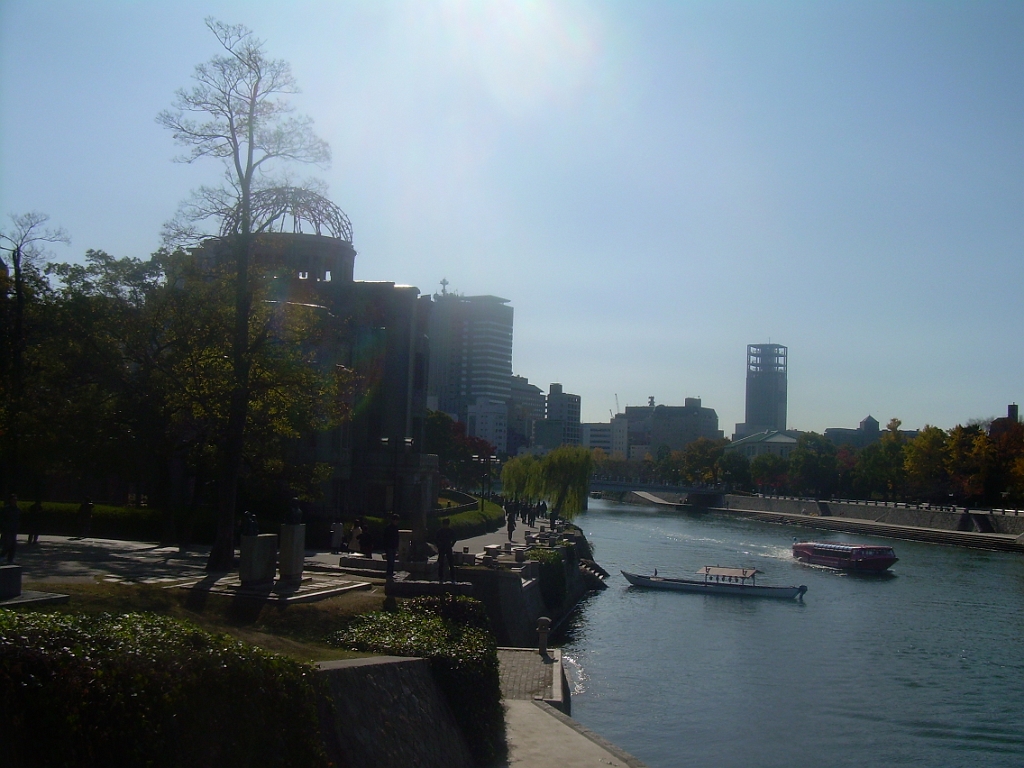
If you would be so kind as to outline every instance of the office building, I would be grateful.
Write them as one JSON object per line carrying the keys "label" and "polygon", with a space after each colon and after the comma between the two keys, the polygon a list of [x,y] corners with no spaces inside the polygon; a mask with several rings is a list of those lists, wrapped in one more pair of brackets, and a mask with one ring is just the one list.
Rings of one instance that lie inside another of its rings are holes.
{"label": "office building", "polygon": [[467,406],[467,433],[471,436],[480,438],[490,443],[498,454],[503,454],[507,452],[507,432],[508,414],[507,403],[486,398],[479,398],[477,403]]}
{"label": "office building", "polygon": [[525,376],[512,375],[507,411],[508,415],[507,452],[515,456],[521,448],[527,448],[533,444],[535,424],[544,420],[546,404],[546,399],[542,389],[531,384]]}
{"label": "office building", "polygon": [[428,407],[448,413],[465,424],[470,405],[476,405],[481,399],[505,403],[510,399],[512,370],[513,312],[508,300],[494,296],[465,296],[447,293],[444,288],[441,294],[434,294],[429,323],[430,358],[428,380]]}
{"label": "office building", "polygon": [[702,437],[713,440],[723,439],[723,433],[718,427],[718,416],[714,409],[703,407],[701,398],[684,398],[684,406],[655,405],[653,396],[647,406],[627,406],[623,415],[626,425],[628,456],[643,458],[647,453],[655,457],[659,449],[680,450],[690,443]]}
{"label": "office building", "polygon": [[583,446],[590,449],[599,448],[603,450],[609,457],[612,453],[612,423],[583,423],[581,426],[581,438]]}
{"label": "office building", "polygon": [[777,344],[753,344],[747,346],[747,357],[745,423],[737,424],[734,439],[765,431],[785,431],[787,422],[788,347]]}
{"label": "office building", "polygon": [[[581,423],[581,399],[579,395],[564,393],[561,383],[552,383],[549,387],[549,391],[546,402],[545,421],[551,424],[557,423],[561,425],[561,437],[559,445],[580,445],[582,436]],[[555,446],[545,443],[549,448]]]}

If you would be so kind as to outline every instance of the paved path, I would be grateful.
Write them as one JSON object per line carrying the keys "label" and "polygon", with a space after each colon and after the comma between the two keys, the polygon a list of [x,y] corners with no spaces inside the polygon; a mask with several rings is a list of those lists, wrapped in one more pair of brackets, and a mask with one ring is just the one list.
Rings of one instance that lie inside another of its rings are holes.
{"label": "paved path", "polygon": [[502,695],[504,699],[519,699],[532,700],[536,698],[551,699],[554,693],[554,675],[553,664],[561,664],[560,655],[557,659],[551,655],[541,656],[536,649],[499,648],[498,653],[499,659]]}
{"label": "paved path", "polygon": [[509,700],[505,702],[506,710],[507,737],[510,750],[506,766],[528,768],[605,768],[609,766],[628,768],[645,768],[643,763],[544,702],[521,700]]}

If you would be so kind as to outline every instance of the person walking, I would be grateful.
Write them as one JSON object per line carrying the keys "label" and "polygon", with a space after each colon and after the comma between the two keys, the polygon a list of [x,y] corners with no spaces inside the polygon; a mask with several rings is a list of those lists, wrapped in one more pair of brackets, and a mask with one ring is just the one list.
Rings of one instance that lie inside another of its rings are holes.
{"label": "person walking", "polygon": [[397,514],[391,514],[389,522],[384,531],[383,543],[387,565],[386,578],[389,582],[394,579],[395,563],[397,557],[400,541],[399,518]]}
{"label": "person walking", "polygon": [[83,539],[89,536],[91,529],[91,525],[94,508],[91,498],[86,497],[78,509],[78,516],[79,538]]}
{"label": "person walking", "polygon": [[438,574],[440,582],[444,583],[445,563],[447,562],[449,569],[449,580],[453,582],[455,581],[453,548],[456,541],[454,533],[450,527],[450,519],[445,517],[442,521],[442,527],[435,533],[435,541],[438,551]]}
{"label": "person walking", "polygon": [[513,542],[513,535],[516,528],[516,515],[514,509],[507,514],[507,533],[509,542]]}
{"label": "person walking", "polygon": [[0,521],[0,554],[6,558],[6,562],[11,565],[14,561],[17,542],[17,535],[20,519],[20,511],[16,495],[12,493],[3,508],[2,521]]}

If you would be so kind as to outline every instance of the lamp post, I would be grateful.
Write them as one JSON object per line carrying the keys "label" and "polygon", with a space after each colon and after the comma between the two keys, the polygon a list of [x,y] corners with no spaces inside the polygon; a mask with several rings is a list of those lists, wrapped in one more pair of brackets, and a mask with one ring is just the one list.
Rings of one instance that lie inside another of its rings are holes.
{"label": "lamp post", "polygon": [[491,455],[489,454],[483,456],[475,454],[471,457],[474,464],[480,464],[480,500],[479,507],[480,511],[484,511],[485,500],[485,496],[490,487],[490,473]]}
{"label": "lamp post", "polygon": [[404,447],[408,451],[411,447],[414,440],[410,437],[406,437],[401,440],[393,440],[387,437],[381,437],[380,442],[383,450],[386,452],[391,448],[392,479],[391,488],[391,503],[389,508],[385,499],[385,511],[401,515],[403,506],[399,502],[399,492],[398,481],[399,475],[398,466],[400,449]]}

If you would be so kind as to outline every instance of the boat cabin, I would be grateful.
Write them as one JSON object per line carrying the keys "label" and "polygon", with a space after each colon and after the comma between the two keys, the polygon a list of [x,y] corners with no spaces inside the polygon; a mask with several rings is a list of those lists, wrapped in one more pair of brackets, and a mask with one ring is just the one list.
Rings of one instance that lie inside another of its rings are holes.
{"label": "boat cabin", "polygon": [[755,583],[755,575],[759,572],[755,568],[735,568],[715,566],[705,566],[697,571],[698,574],[703,574],[705,583],[726,583],[745,584],[749,578],[751,584]]}

